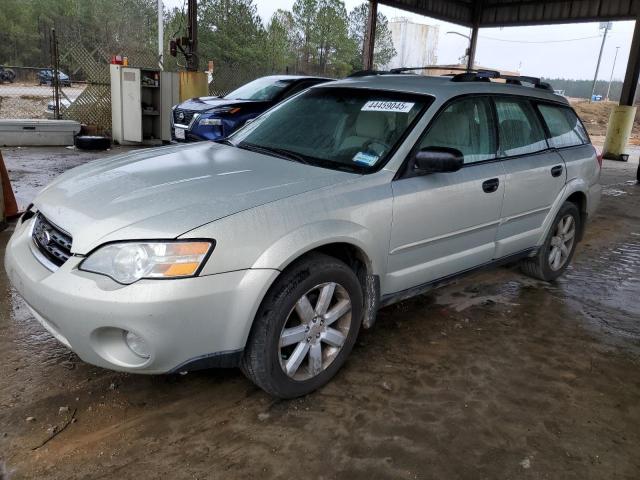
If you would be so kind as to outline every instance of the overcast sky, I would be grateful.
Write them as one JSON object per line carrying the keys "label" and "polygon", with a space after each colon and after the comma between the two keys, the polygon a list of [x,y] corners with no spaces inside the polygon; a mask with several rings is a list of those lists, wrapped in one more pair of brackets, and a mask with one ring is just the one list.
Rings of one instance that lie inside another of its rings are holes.
{"label": "overcast sky", "polygon": [[[592,79],[595,72],[595,68],[602,39],[598,23],[529,27],[513,27],[486,29],[480,31],[476,60],[477,64],[498,69],[516,70],[524,74],[552,78]],[[469,34],[469,29],[426,17],[416,15],[397,9],[381,5],[378,10],[389,18],[404,16],[421,23],[440,26],[440,34],[437,52],[438,63],[443,64],[458,63],[467,45],[467,40],[457,35],[450,35],[445,32],[455,31],[465,34]],[[608,80],[611,74],[616,47],[620,47],[614,73],[614,79],[622,79],[624,75],[634,26],[634,22],[613,22],[613,28],[608,34],[598,79]],[[295,0],[253,0],[265,24],[277,9],[291,9]],[[166,7],[182,6],[184,0],[164,0]],[[348,11],[358,5],[363,0],[344,0]],[[548,42],[546,43],[526,43],[528,42]]]}

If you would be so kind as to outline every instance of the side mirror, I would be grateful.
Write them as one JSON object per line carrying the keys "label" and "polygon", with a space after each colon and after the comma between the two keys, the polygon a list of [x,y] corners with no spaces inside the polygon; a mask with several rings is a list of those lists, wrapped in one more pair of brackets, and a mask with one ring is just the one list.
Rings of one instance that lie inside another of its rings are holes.
{"label": "side mirror", "polygon": [[464,158],[462,152],[456,149],[443,147],[429,147],[418,151],[415,155],[414,160],[414,169],[417,173],[422,174],[439,173],[454,172],[460,170],[464,164]]}

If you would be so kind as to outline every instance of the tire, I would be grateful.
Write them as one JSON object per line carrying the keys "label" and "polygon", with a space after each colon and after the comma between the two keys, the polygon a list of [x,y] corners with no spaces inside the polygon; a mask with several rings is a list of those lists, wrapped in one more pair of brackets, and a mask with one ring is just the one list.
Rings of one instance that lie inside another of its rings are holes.
{"label": "tire", "polygon": [[76,136],[74,143],[76,148],[86,150],[108,150],[111,146],[111,141],[109,138],[101,136]]}
{"label": "tire", "polygon": [[[294,263],[283,272],[266,295],[257,313],[241,362],[241,370],[253,382],[268,393],[278,398],[287,399],[305,395],[323,386],[335,375],[345,362],[355,343],[363,317],[363,295],[360,283],[354,272],[344,263],[332,257],[314,253]],[[321,316],[323,291],[327,298],[330,290],[331,295],[325,314]],[[315,372],[312,363],[312,351],[318,361]],[[346,300],[351,302],[351,310],[345,310]],[[303,297],[307,299],[308,303],[303,302]]]}
{"label": "tire", "polygon": [[[573,202],[565,202],[556,216],[544,243],[539,249],[536,256],[523,260],[520,265],[523,273],[531,277],[548,282],[556,279],[562,275],[572,260],[578,240],[578,235],[581,230],[581,216],[578,208]],[[562,233],[568,228],[567,233]]]}

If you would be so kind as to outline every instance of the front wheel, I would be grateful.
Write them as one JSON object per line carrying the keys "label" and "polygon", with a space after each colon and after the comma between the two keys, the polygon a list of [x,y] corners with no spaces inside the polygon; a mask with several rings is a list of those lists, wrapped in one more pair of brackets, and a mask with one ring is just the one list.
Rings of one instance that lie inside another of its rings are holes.
{"label": "front wheel", "polygon": [[313,254],[293,264],[277,279],[265,298],[257,314],[245,351],[241,367],[246,376],[265,391],[278,398],[293,398],[307,394],[326,384],[337,372],[345,362],[356,340],[363,314],[363,295],[361,286],[354,272],[344,263],[332,257],[320,254]]}
{"label": "front wheel", "polygon": [[562,275],[570,263],[576,248],[578,233],[581,227],[581,220],[580,213],[576,205],[571,202],[566,202],[560,209],[543,245],[539,249],[535,257],[524,259],[521,264],[522,271],[529,276],[545,281],[552,281]]}

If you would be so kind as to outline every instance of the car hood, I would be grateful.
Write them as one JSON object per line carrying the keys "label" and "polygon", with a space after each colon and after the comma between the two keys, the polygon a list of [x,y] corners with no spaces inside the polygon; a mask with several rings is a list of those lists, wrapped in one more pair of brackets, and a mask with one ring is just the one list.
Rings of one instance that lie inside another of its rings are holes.
{"label": "car hood", "polygon": [[261,103],[248,100],[238,100],[226,99],[218,97],[201,97],[197,98],[193,98],[185,101],[178,105],[177,108],[186,110],[202,112],[213,110],[217,108],[233,106],[251,103]]}
{"label": "car hood", "polygon": [[290,196],[354,179],[355,174],[316,167],[209,142],[201,142],[190,146],[165,147],[142,151],[93,162],[66,172],[40,193],[34,203],[36,208],[51,221],[73,236],[72,253],[83,254],[108,241],[135,239],[175,238],[195,228],[229,215]]}

